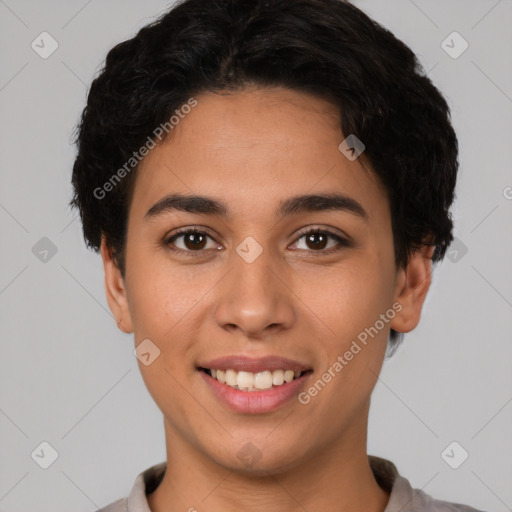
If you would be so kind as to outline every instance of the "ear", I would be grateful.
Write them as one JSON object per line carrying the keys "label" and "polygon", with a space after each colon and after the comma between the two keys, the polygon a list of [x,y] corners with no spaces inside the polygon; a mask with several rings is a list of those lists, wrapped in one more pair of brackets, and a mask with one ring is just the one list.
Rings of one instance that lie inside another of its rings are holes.
{"label": "ear", "polygon": [[410,257],[406,268],[401,268],[397,274],[394,301],[400,303],[402,308],[395,316],[390,324],[391,328],[399,332],[405,333],[414,329],[419,323],[422,309],[426,296],[431,284],[432,258],[435,246],[431,245],[424,245],[413,253]]}
{"label": "ear", "polygon": [[133,332],[133,327],[129,309],[124,279],[113,257],[112,248],[108,245],[103,235],[100,249],[103,262],[105,277],[105,287],[107,300],[109,307],[115,318],[119,329],[127,334]]}

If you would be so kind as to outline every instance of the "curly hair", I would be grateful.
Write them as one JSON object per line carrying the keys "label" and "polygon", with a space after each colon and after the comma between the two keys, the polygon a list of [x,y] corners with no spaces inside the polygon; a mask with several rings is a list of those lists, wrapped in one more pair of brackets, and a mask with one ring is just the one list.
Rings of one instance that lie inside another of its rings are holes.
{"label": "curly hair", "polygon": [[[453,201],[458,167],[458,145],[446,100],[426,75],[411,49],[353,5],[343,0],[182,0],[159,18],[143,28],[132,38],[118,44],[109,51],[105,64],[92,83],[75,139],[78,150],[72,176],[74,195],[70,205],[79,209],[86,244],[97,252],[104,236],[123,275],[127,219],[137,166],[105,193],[98,194],[98,189],[129,161],[159,125],[164,123],[193,96],[208,91],[235,91],[251,85],[266,87],[280,86],[326,99],[339,109],[341,127],[344,134],[355,134],[365,145],[364,157],[387,191],[390,205],[396,266],[405,267],[412,252],[427,243],[435,246],[433,262],[441,261],[452,238],[453,223],[449,210]],[[399,343],[403,336],[392,329],[389,348]]]}

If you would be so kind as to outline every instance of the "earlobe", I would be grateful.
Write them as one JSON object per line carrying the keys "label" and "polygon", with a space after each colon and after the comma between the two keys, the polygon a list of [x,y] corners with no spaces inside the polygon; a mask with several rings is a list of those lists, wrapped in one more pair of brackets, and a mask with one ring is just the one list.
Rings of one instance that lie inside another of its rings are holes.
{"label": "earlobe", "polygon": [[103,235],[100,249],[103,262],[105,277],[105,288],[107,300],[109,307],[115,318],[119,329],[127,334],[133,332],[132,322],[128,304],[124,279],[113,257],[112,250],[108,245]]}
{"label": "earlobe", "polygon": [[401,309],[391,322],[391,328],[399,332],[406,333],[414,329],[420,321],[422,308],[431,283],[432,261],[432,257],[435,247],[430,245],[425,245],[412,254],[405,269],[403,268],[398,271],[397,275],[394,301],[400,303]]}

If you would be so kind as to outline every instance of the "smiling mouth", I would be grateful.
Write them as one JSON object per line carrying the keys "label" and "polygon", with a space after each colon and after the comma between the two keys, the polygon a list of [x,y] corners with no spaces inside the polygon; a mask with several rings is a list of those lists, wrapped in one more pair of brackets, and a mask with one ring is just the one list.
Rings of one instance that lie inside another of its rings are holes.
{"label": "smiling mouth", "polygon": [[245,371],[237,371],[233,369],[227,369],[225,370],[199,367],[198,369],[219,382],[236,390],[250,392],[265,391],[278,388],[302,377],[312,372],[312,370],[296,371],[288,369],[266,370],[254,373]]}

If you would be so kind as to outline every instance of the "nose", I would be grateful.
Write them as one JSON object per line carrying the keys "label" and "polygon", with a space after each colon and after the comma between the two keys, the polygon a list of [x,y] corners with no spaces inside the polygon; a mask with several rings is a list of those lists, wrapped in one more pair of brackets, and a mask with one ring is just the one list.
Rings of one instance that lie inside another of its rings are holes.
{"label": "nose", "polygon": [[215,309],[216,322],[221,328],[233,332],[238,331],[247,338],[263,340],[267,336],[290,328],[295,320],[295,310],[293,304],[294,295],[290,287],[284,267],[280,262],[272,261],[269,252],[264,250],[257,259],[249,263],[235,253],[232,269],[219,284],[217,302]]}

